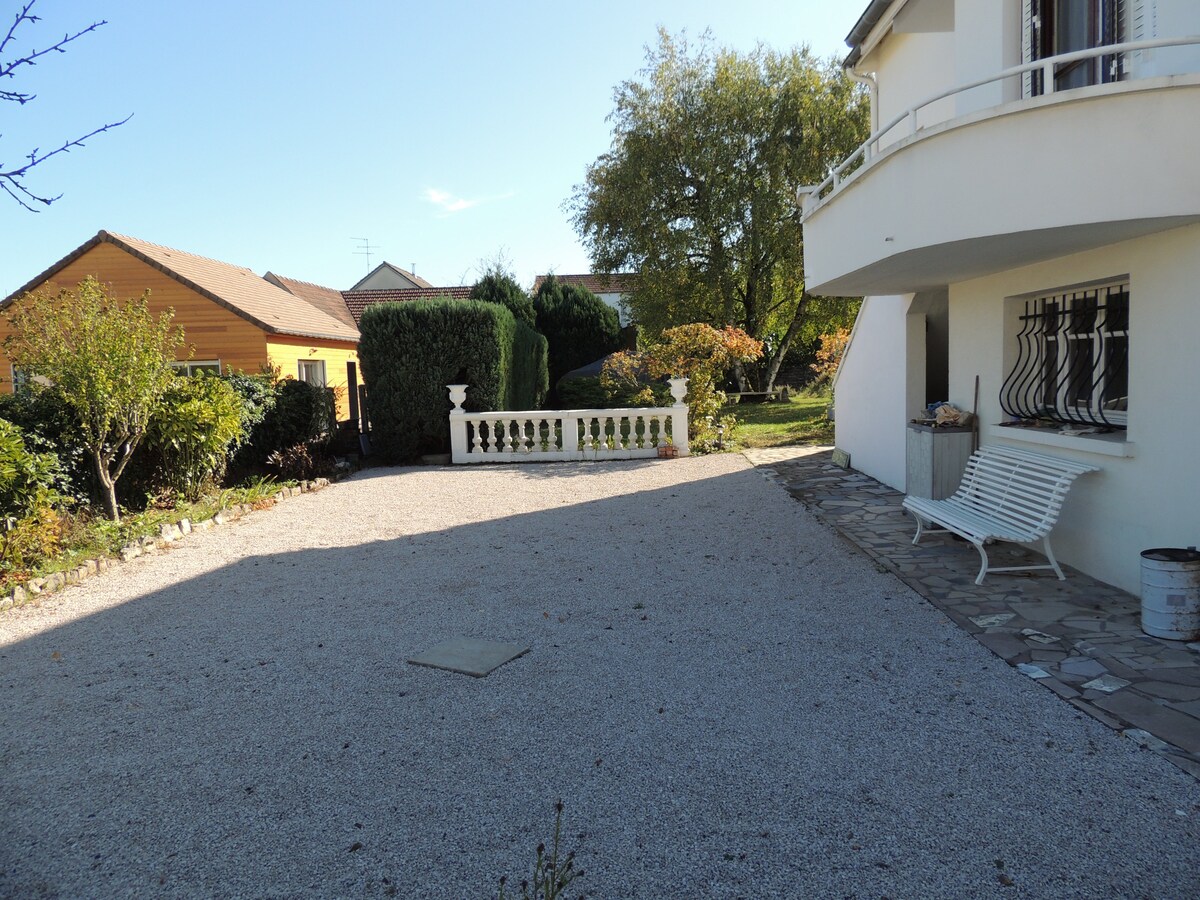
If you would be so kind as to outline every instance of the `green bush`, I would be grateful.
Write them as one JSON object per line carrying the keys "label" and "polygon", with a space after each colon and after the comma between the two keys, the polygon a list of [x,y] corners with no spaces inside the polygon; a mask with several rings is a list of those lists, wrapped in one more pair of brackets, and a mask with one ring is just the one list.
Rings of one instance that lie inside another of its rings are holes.
{"label": "green bush", "polygon": [[62,499],[55,487],[61,476],[58,458],[54,454],[33,452],[27,446],[21,429],[9,421],[0,419],[0,517],[0,576],[24,570],[53,555],[57,549],[61,532],[61,522],[53,505]]}
{"label": "green bush", "polygon": [[518,322],[523,322],[533,328],[536,322],[536,316],[532,300],[513,278],[507,275],[493,272],[486,275],[472,287],[469,298],[487,302],[498,303],[508,308]]}
{"label": "green bush", "polygon": [[545,337],[523,321],[517,319],[514,335],[509,401],[505,408],[516,410],[533,410],[542,409],[549,391],[548,343]]}
{"label": "green bush", "polygon": [[243,434],[234,444],[232,449],[236,450],[248,443],[255,429],[262,423],[275,407],[277,402],[279,380],[270,374],[251,375],[239,372],[222,376],[222,380],[237,394],[240,403]]}
{"label": "green bush", "polygon": [[200,375],[195,377],[181,376],[168,388],[152,418],[147,433],[145,451],[156,459],[159,483],[189,500],[197,499],[206,485],[224,477],[228,461],[230,449],[245,436],[244,406],[240,395],[222,377]]}
{"label": "green bush", "polygon": [[591,409],[606,408],[610,406],[608,397],[600,381],[599,376],[586,376],[561,380],[557,387],[558,402],[561,409]]}
{"label": "green bush", "polygon": [[512,363],[518,328],[511,312],[497,303],[435,299],[369,305],[360,322],[359,356],[367,389],[373,449],[387,462],[405,461],[424,453],[446,452],[449,448],[448,414],[451,408],[446,385],[456,383],[468,384],[466,410],[486,411],[510,408],[517,392],[512,387]]}
{"label": "green bush", "polygon": [[0,396],[0,417],[20,428],[26,448],[36,453],[53,453],[59,462],[54,486],[57,493],[75,502],[86,503],[94,496],[96,480],[85,448],[78,437],[79,431],[75,415],[58,394],[51,389],[31,386],[15,394]]}
{"label": "green bush", "polygon": [[260,382],[253,380],[264,376],[234,376],[240,379],[234,386],[242,398],[243,409],[248,408],[250,418],[259,420],[250,426],[248,438],[237,448],[231,468],[240,473],[263,470],[272,454],[302,444],[311,445],[315,452],[323,452],[336,434],[336,403],[333,390],[290,379],[276,380],[268,378],[269,396],[262,392]]}
{"label": "green bush", "polygon": [[534,299],[537,330],[547,337],[549,348],[549,366],[550,384],[555,385],[567,372],[595,361],[620,349],[620,326],[617,311],[581,286],[562,283],[551,275],[541,285]]}
{"label": "green bush", "polygon": [[20,428],[11,422],[0,418],[0,518],[22,518],[61,500],[57,487],[61,476],[59,461],[53,453],[34,452],[27,447],[25,436]]}

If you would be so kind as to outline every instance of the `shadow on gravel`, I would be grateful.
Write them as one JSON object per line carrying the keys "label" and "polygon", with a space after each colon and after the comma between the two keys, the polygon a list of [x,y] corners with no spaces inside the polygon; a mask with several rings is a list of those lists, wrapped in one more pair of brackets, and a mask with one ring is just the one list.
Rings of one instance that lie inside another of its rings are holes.
{"label": "shadow on gravel", "polygon": [[[256,556],[1,649],[0,894],[7,896],[490,896],[500,874],[524,878],[537,842],[549,839],[555,798],[566,800],[566,847],[580,850],[584,890],[601,897],[869,894],[990,895],[1009,873],[1047,895],[1106,890],[1123,877],[1149,894],[1180,886],[1180,864],[1195,861],[1196,818],[1171,821],[1166,794],[1200,804],[1192,781],[1164,765],[1120,777],[1138,758],[1122,748],[1095,749],[1105,730],[1068,712],[1042,726],[1049,701],[1025,684],[997,689],[1008,670],[897,583],[853,555],[752,470],[579,504],[570,494],[578,464],[495,472],[514,483],[562,480],[561,508],[345,547]],[[532,652],[481,680],[406,665],[407,656],[459,635],[532,644]],[[352,536],[355,523],[322,521],[312,525]],[[364,475],[396,493],[393,472]]]}

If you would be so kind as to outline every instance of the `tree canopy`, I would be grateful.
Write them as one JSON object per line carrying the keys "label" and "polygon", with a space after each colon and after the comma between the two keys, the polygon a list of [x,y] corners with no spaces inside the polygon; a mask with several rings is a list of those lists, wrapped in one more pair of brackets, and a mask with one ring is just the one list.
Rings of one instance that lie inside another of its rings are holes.
{"label": "tree canopy", "polygon": [[109,294],[105,287],[89,275],[75,290],[62,290],[56,295],[36,291],[14,302],[13,331],[4,346],[14,366],[29,377],[40,376],[74,413],[81,443],[85,446],[104,494],[105,513],[112,519],[120,520],[115,486],[144,436],[165,392],[173,382],[175,350],[183,343],[182,329],[171,325],[173,310],[154,317],[148,309],[148,294],[123,303]]}
{"label": "tree canopy", "polygon": [[805,47],[779,52],[760,46],[748,54],[715,47],[706,35],[695,47],[660,30],[658,45],[649,49],[641,79],[624,82],[615,89],[613,148],[591,165],[570,201],[575,226],[590,252],[596,271],[637,271],[639,278],[629,303],[635,319],[652,333],[690,322],[737,326],[768,345],[763,376],[769,390],[785,353],[821,304],[804,290],[802,232],[795,195],[798,186],[818,182],[868,135],[869,111],[865,96],[833,60],[819,61]]}

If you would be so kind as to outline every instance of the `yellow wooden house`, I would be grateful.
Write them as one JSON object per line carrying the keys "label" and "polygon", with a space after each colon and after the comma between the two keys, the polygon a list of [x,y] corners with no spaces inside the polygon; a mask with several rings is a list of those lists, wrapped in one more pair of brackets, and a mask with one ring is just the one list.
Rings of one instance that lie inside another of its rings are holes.
{"label": "yellow wooden house", "polygon": [[[149,289],[149,307],[154,314],[173,307],[175,323],[183,328],[186,339],[179,366],[188,370],[258,373],[272,366],[283,376],[335,388],[340,420],[351,418],[351,393],[358,393],[357,348],[359,333],[348,310],[331,302],[337,291],[274,276],[271,281],[245,268],[101,230],[97,235],[0,302],[0,311],[6,311],[27,292],[72,289],[89,274],[106,285],[121,299],[139,297]],[[11,393],[16,375],[7,357],[0,366],[0,391]],[[7,315],[0,314],[0,343],[11,330]]]}

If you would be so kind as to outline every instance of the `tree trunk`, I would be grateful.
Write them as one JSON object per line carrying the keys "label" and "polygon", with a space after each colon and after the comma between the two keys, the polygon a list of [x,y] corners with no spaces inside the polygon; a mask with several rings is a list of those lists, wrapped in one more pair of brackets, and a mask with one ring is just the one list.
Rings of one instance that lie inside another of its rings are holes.
{"label": "tree trunk", "polygon": [[94,468],[100,488],[102,502],[104,506],[105,515],[114,522],[120,522],[120,514],[115,489],[115,482],[110,473],[102,451],[93,449],[91,453]]}
{"label": "tree trunk", "polygon": [[774,383],[785,356],[789,349],[792,342],[803,326],[810,298],[806,290],[802,290],[802,295],[795,314],[783,339],[769,361],[765,379],[764,391],[771,392],[774,388]]}

